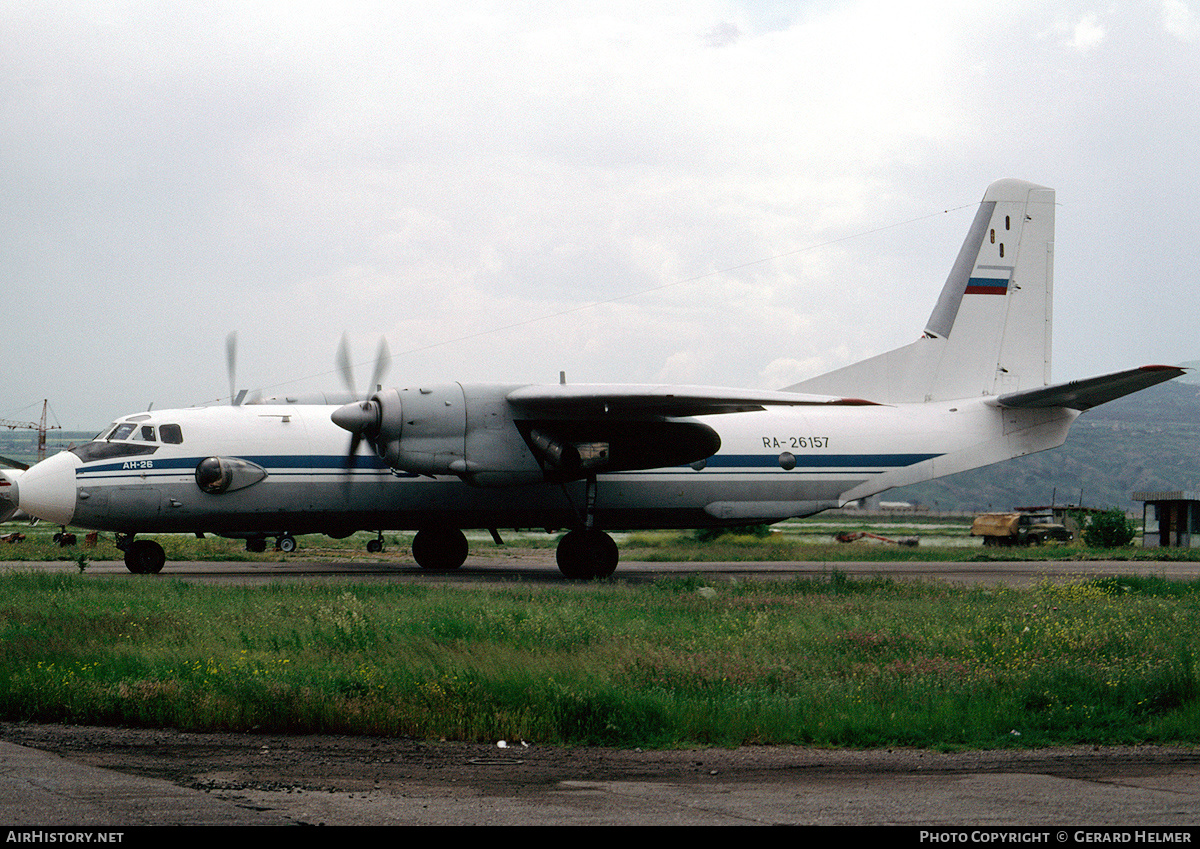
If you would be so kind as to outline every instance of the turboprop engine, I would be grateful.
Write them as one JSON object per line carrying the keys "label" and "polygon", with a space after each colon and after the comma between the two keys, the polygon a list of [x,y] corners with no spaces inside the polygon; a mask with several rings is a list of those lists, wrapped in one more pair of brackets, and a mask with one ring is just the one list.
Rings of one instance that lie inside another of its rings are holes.
{"label": "turboprop engine", "polygon": [[650,416],[574,419],[526,407],[508,396],[521,386],[477,385],[455,383],[378,391],[365,401],[345,405],[332,413],[332,421],[352,434],[351,455],[363,440],[394,470],[424,475],[455,475],[476,486],[503,486],[537,482],[574,480],[605,472],[681,465],[709,457],[719,449],[721,441],[713,429],[698,421]]}

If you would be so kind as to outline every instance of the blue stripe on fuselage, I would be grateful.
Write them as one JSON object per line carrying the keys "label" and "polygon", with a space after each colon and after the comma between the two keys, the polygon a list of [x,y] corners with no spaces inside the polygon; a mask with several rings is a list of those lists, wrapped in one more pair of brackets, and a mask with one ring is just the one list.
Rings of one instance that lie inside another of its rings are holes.
{"label": "blue stripe on fuselage", "polygon": [[[386,472],[404,477],[416,475],[395,471],[375,455],[359,455],[352,458],[336,455],[268,455],[240,457],[266,469],[270,475],[281,477],[308,475],[341,475],[351,472],[355,473]],[[790,473],[818,472],[837,470],[872,471],[910,466],[940,456],[936,454],[879,454],[819,454],[799,455],[795,457],[796,466]],[[81,466],[76,471],[77,479],[117,479],[135,475],[139,479],[178,475],[191,472],[203,458],[191,457],[132,459],[103,462]],[[782,472],[778,454],[718,454],[706,459],[705,468],[709,469],[762,471],[774,469]]]}
{"label": "blue stripe on fuselage", "polygon": [[[938,457],[939,454],[915,454],[812,454],[795,456],[796,469],[859,469],[904,467]],[[706,461],[706,468],[760,468],[779,467],[779,454],[725,455],[717,454]]]}

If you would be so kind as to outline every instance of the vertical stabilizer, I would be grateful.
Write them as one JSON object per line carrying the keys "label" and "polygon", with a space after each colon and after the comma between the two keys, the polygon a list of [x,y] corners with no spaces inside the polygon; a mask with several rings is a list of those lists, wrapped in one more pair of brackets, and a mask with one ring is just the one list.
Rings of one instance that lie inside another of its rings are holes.
{"label": "vertical stabilizer", "polygon": [[935,401],[1012,392],[1048,385],[1050,378],[1052,294],[1055,197],[1053,189],[1014,179],[1004,179],[989,186],[922,335],[915,343],[789,387],[787,391],[860,397],[886,403]]}

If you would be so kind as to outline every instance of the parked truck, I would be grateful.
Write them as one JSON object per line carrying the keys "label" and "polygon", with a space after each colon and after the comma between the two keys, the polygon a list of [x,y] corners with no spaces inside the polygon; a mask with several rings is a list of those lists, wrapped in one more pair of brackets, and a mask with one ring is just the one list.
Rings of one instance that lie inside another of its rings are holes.
{"label": "parked truck", "polygon": [[1073,533],[1062,524],[1055,522],[1052,515],[1012,512],[1002,513],[979,514],[974,520],[970,535],[983,537],[984,546],[1008,546],[1039,545],[1049,541],[1068,542],[1073,539]]}

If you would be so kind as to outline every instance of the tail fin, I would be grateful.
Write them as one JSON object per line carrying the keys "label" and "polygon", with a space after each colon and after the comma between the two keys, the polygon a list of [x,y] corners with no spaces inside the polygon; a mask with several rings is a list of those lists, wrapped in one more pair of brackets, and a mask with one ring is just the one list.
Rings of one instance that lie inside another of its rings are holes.
{"label": "tail fin", "polygon": [[1010,178],[990,184],[920,340],[906,346],[788,387],[786,391],[860,397],[883,403],[923,402],[1009,393],[1048,385],[1050,376],[1055,193],[1052,189]]}

